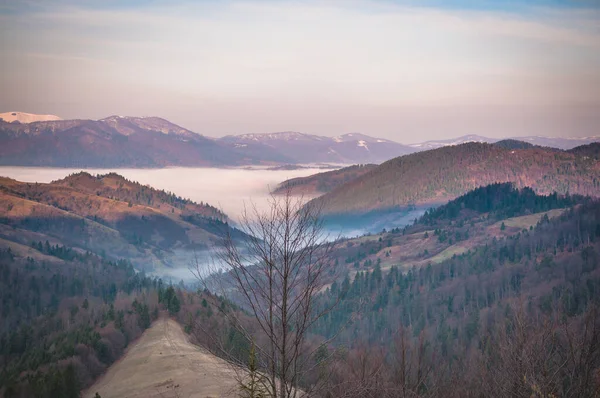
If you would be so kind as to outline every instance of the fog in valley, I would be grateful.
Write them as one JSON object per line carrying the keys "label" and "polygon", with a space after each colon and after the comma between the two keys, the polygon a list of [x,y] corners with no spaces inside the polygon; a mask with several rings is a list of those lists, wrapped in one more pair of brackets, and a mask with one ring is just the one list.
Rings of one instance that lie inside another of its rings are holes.
{"label": "fog in valley", "polygon": [[268,205],[269,192],[281,182],[287,179],[306,176],[325,171],[318,168],[302,168],[295,170],[276,170],[240,168],[174,168],[152,169],[79,169],[57,168],[17,167],[0,167],[0,176],[5,176],[21,181],[46,183],[63,178],[70,174],[85,171],[93,175],[114,172],[119,174],[130,180],[149,185],[154,188],[169,191],[181,197],[190,199],[198,203],[202,202],[207,203],[218,208],[224,212],[233,220],[237,222],[244,209],[254,204],[260,210],[264,210]]}
{"label": "fog in valley", "polygon": [[[115,172],[129,179],[159,189],[172,192],[179,196],[198,202],[203,202],[222,209],[237,225],[245,208],[251,211],[254,205],[261,212],[267,209],[269,205],[270,193],[279,183],[287,179],[305,176],[325,171],[316,167],[293,170],[278,170],[239,168],[175,168],[153,169],[83,169],[20,167],[0,167],[0,176],[6,176],[20,181],[46,183],[66,177],[70,174],[85,171],[94,175]],[[399,210],[392,216],[389,212],[378,214],[370,214],[363,217],[326,218],[324,234],[331,239],[339,237],[353,237],[406,225],[422,214],[424,209]],[[194,280],[188,268],[194,256],[191,252],[173,253],[176,260],[175,267],[168,269],[156,269],[155,273],[163,277],[187,281]],[[213,258],[212,251],[196,253],[197,259],[208,267]],[[303,200],[308,200],[312,197],[304,197]]]}

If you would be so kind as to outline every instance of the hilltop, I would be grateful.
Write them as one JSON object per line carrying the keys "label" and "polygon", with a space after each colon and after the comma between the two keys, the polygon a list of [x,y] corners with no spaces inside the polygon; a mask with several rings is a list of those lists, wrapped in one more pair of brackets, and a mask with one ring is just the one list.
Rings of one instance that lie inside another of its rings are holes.
{"label": "hilltop", "polygon": [[600,160],[600,143],[596,142],[591,144],[583,145],[572,149],[568,151],[577,156],[588,157],[596,160]]}
{"label": "hilltop", "polygon": [[[198,204],[178,196],[130,181],[114,173],[95,176],[85,173],[79,173],[49,184],[25,183],[0,177],[0,238],[27,246],[31,241],[47,241],[98,253],[105,253],[110,258],[129,258],[137,268],[147,270],[158,270],[174,266],[187,267],[194,250],[202,251],[214,245],[229,228],[227,216],[212,206],[202,203]],[[233,232],[239,239],[243,235]]]}
{"label": "hilltop", "polygon": [[500,182],[512,182],[518,187],[531,187],[536,193],[549,194],[555,192],[596,196],[600,196],[600,166],[597,160],[587,156],[580,156],[577,151],[566,152],[543,148],[508,149],[498,145],[483,143],[467,143],[455,146],[449,146],[399,157],[386,162],[376,168],[320,197],[310,203],[322,205],[325,214],[357,213],[417,205],[442,203],[455,198],[477,187]]}
{"label": "hilltop", "polygon": [[359,177],[376,168],[378,166],[370,163],[363,165],[355,165],[336,170],[319,173],[305,177],[300,177],[287,180],[279,184],[272,193],[278,195],[285,194],[289,189],[291,194],[296,195],[306,195],[310,196],[323,194],[329,192],[338,187]]}

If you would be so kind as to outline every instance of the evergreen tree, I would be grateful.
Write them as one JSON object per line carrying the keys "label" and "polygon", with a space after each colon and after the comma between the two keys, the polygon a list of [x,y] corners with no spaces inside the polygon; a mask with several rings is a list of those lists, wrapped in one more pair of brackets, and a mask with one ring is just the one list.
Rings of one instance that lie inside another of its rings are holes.
{"label": "evergreen tree", "polygon": [[256,352],[254,343],[252,343],[249,354],[248,373],[247,378],[240,381],[240,385],[241,397],[246,398],[266,398],[267,396],[264,386],[266,380],[259,370],[257,364]]}

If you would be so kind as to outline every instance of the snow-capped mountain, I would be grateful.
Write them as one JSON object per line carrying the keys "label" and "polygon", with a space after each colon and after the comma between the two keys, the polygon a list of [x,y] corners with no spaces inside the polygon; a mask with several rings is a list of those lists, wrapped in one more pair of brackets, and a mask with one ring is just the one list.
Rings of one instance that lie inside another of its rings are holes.
{"label": "snow-capped mountain", "polygon": [[294,132],[281,132],[277,133],[257,134],[246,134],[234,136],[227,136],[220,139],[218,141],[229,145],[239,151],[244,151],[249,154],[259,154],[276,153],[283,157],[284,161],[295,163],[342,163],[346,164],[367,163],[380,163],[395,157],[414,152],[414,149],[392,141],[373,137],[357,133],[350,133],[335,137],[327,137]]}
{"label": "snow-capped mountain", "polygon": [[[359,133],[349,133],[333,137],[329,137],[290,131],[273,133],[232,135],[216,139],[201,135],[158,117],[138,117],[112,116],[99,120],[34,120],[56,118],[51,115],[36,115],[17,112],[8,112],[0,115],[9,118],[0,120],[0,164],[5,165],[116,167],[214,166],[228,166],[318,163],[356,164],[379,163],[404,155],[416,152],[472,142],[494,143],[501,140],[477,135],[468,135],[452,139],[429,141],[408,145]],[[531,136],[513,138],[532,145],[568,149],[598,141],[599,137],[565,138]],[[519,143],[510,143],[513,147]]]}
{"label": "snow-capped mountain", "polygon": [[262,163],[264,158],[256,158],[244,155],[213,140],[183,128],[164,119],[153,117],[141,118],[137,117],[112,116],[101,120],[69,120],[32,122],[28,124],[0,122],[0,165],[46,166],[65,167],[156,167],[179,166],[237,166]]}

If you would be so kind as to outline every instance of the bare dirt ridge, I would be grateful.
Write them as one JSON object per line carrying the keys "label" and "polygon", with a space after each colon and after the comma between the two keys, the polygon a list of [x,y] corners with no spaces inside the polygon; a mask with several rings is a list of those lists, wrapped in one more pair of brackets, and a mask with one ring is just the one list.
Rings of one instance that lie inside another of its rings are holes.
{"label": "bare dirt ridge", "polygon": [[155,322],[135,343],[131,345],[121,360],[111,366],[105,375],[82,394],[84,398],[93,398],[97,391],[103,398],[152,397],[162,397],[167,398],[176,397],[189,398],[232,397],[236,396],[236,373],[231,365],[222,359],[191,343],[179,324],[171,319],[164,317]]}

